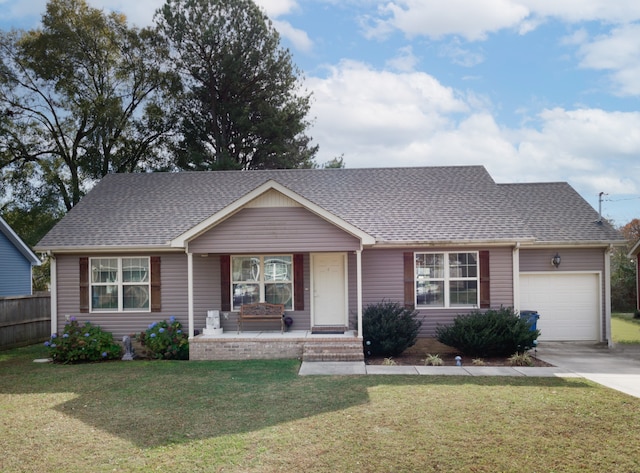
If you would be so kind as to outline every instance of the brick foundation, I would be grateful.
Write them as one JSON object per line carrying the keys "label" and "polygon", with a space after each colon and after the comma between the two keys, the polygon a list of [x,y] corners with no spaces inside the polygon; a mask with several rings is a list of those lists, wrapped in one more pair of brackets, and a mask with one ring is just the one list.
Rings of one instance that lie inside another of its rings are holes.
{"label": "brick foundation", "polygon": [[326,335],[312,337],[302,336],[298,338],[289,336],[282,337],[276,336],[245,337],[241,335],[237,337],[219,337],[197,336],[190,341],[190,360],[198,361],[211,360],[281,359],[290,359],[294,358],[306,361],[360,361],[364,360],[362,345],[362,341],[352,336],[334,337]]}

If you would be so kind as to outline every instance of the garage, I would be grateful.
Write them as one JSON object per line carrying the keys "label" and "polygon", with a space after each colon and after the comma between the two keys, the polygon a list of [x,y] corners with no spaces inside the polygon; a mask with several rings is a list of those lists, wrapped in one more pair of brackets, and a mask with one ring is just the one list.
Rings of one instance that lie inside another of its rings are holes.
{"label": "garage", "polygon": [[540,341],[600,341],[600,277],[598,273],[548,273],[540,274],[526,273],[520,275],[520,306],[522,310],[537,310],[540,315],[537,327],[541,332]]}

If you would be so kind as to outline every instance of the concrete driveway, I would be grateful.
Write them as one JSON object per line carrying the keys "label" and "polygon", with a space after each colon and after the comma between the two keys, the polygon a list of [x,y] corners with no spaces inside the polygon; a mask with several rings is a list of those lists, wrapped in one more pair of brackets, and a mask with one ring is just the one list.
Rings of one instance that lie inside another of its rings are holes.
{"label": "concrete driveway", "polygon": [[551,342],[540,342],[537,352],[537,357],[542,360],[602,385],[636,397],[640,398],[640,346],[631,346],[619,345],[613,348],[609,348],[604,345],[596,345],[589,343]]}

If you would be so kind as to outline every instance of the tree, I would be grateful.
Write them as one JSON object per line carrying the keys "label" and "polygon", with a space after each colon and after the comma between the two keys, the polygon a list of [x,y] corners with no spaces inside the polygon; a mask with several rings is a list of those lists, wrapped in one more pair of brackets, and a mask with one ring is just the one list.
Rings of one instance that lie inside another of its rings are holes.
{"label": "tree", "polygon": [[180,136],[175,145],[179,168],[192,170],[233,169],[298,168],[312,167],[317,146],[310,146],[311,139],[303,133],[310,123],[305,119],[310,107],[310,94],[299,95],[299,72],[292,63],[290,52],[279,47],[279,36],[266,16],[252,0],[166,0],[165,4],[155,15],[158,30],[171,45],[171,64],[182,77],[184,89],[179,111]]}
{"label": "tree", "polygon": [[68,210],[78,203],[84,192],[93,182],[110,172],[130,172],[148,169],[158,165],[155,147],[168,132],[172,119],[163,108],[160,93],[175,84],[171,74],[161,71],[160,66],[167,54],[166,47],[153,30],[129,28],[124,16],[114,13],[107,15],[100,10],[89,7],[84,0],[50,0],[42,19],[41,30],[0,32],[0,111],[4,110],[5,120],[0,122],[0,164],[3,186],[15,193],[21,187],[44,187],[48,198],[56,195],[64,209]]}
{"label": "tree", "polygon": [[634,261],[630,260],[627,255],[633,246],[640,238],[640,219],[634,219],[619,229],[627,240],[627,246],[616,248],[612,254],[611,265],[611,288],[612,310],[624,312],[631,311],[635,308],[636,300],[636,270]]}

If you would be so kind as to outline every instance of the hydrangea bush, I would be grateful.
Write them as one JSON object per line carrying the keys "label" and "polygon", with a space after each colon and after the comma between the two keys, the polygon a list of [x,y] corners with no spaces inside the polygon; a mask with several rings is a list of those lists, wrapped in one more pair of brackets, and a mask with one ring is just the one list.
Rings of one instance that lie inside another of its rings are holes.
{"label": "hydrangea bush", "polygon": [[189,358],[189,354],[188,335],[183,332],[181,324],[172,315],[168,322],[164,320],[150,324],[147,330],[139,334],[137,338],[141,343],[148,350],[151,357],[161,359],[174,359],[185,360]]}
{"label": "hydrangea bush", "polygon": [[122,354],[122,346],[114,341],[112,333],[104,331],[98,326],[87,321],[82,326],[74,316],[65,325],[62,334],[53,333],[50,339],[43,344],[49,348],[49,355],[55,363],[71,363],[92,362],[119,359]]}

